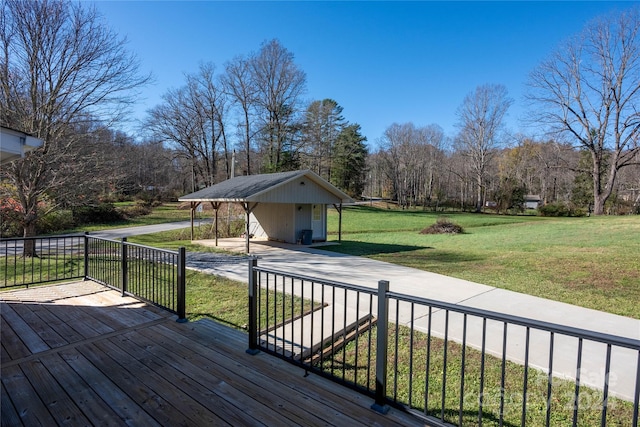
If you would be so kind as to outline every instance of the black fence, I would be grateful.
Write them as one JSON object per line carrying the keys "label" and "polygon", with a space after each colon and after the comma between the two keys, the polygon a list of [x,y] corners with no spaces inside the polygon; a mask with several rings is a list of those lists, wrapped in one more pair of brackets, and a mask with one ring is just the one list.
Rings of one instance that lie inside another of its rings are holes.
{"label": "black fence", "polygon": [[401,407],[421,417],[430,425],[578,426],[611,425],[637,426],[640,389],[640,340],[604,334],[390,292],[388,282],[380,280],[377,290],[259,267],[253,259],[250,263],[249,306],[249,352],[264,351],[371,396],[376,410],[384,412],[391,406]]}
{"label": "black fence", "polygon": [[118,290],[124,295],[129,295],[166,309],[178,315],[179,321],[186,320],[185,293],[185,248],[180,248],[177,252],[130,243],[125,240],[119,241],[94,237],[87,234],[44,237],[0,239],[0,273],[2,280],[0,289],[20,287],[27,287],[31,285],[80,279],[90,279]]}
{"label": "black fence", "polygon": [[29,285],[84,278],[85,274],[85,235],[65,235],[45,237],[19,238],[10,238],[0,239],[0,272],[1,278],[0,289],[16,287],[28,287]]}

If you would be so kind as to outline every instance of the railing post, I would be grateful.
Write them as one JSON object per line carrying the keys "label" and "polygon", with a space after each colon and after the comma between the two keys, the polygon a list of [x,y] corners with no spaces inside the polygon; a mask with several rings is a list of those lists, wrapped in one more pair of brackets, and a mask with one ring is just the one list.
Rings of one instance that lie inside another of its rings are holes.
{"label": "railing post", "polygon": [[376,346],[376,376],[375,401],[371,408],[380,413],[385,414],[389,411],[389,407],[386,403],[386,389],[387,367],[388,335],[388,306],[387,293],[389,290],[389,282],[381,279],[378,283],[378,311]]}
{"label": "railing post", "polygon": [[178,251],[178,263],[177,267],[178,271],[177,296],[177,309],[178,317],[177,322],[184,323],[188,321],[186,317],[186,251],[185,247],[180,247]]}
{"label": "railing post", "polygon": [[258,284],[256,267],[257,265],[257,258],[252,257],[249,261],[249,276],[248,301],[249,319],[248,324],[249,346],[246,352],[252,355],[259,353],[258,344],[257,317],[257,288]]}
{"label": "railing post", "polygon": [[121,265],[122,291],[122,295],[124,298],[127,288],[128,277],[127,254],[127,248],[126,244],[127,238],[123,236],[121,243]]}
{"label": "railing post", "polygon": [[84,281],[88,280],[89,274],[89,232],[85,232],[84,235]]}

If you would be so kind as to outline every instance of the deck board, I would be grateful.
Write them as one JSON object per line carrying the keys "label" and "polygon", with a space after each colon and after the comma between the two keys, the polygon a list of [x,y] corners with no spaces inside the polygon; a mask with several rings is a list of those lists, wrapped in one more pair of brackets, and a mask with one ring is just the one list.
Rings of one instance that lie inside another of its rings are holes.
{"label": "deck board", "polygon": [[2,323],[2,359],[1,374],[2,426],[43,425],[93,425],[100,426],[145,425],[199,426],[206,425],[324,426],[339,425],[360,426],[425,425],[416,418],[394,409],[384,416],[370,410],[371,399],[313,374],[306,376],[304,370],[264,353],[253,356],[246,354],[247,335],[209,320],[177,324],[175,315],[105,288],[92,281],[32,288],[27,290],[0,292]]}

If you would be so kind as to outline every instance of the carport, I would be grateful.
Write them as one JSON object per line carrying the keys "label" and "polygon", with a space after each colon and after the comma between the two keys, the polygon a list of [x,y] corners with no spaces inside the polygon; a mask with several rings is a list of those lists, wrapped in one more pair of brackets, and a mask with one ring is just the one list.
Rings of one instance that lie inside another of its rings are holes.
{"label": "carport", "polygon": [[241,205],[245,213],[245,251],[249,253],[250,236],[265,237],[270,240],[292,243],[308,243],[327,240],[327,206],[332,206],[339,212],[339,224],[338,237],[341,241],[342,221],[342,205],[354,202],[349,196],[310,170],[297,171],[236,177],[179,198],[179,201],[190,202],[192,238],[195,213],[199,205],[208,201],[214,210],[215,244],[218,245],[218,211],[223,203],[235,203]]}

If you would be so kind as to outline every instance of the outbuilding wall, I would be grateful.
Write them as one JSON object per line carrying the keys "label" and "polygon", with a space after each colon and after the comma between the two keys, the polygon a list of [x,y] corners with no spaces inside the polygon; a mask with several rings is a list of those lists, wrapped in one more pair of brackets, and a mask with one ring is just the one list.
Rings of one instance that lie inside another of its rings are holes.
{"label": "outbuilding wall", "polygon": [[295,205],[282,203],[271,203],[267,204],[259,204],[253,211],[253,215],[259,223],[261,228],[269,239],[291,243],[296,243],[295,226]]}
{"label": "outbuilding wall", "polygon": [[278,203],[316,204],[314,203],[329,204],[340,204],[341,200],[307,177],[302,176],[294,180],[271,190],[261,195],[258,195],[249,199],[253,202]]}

